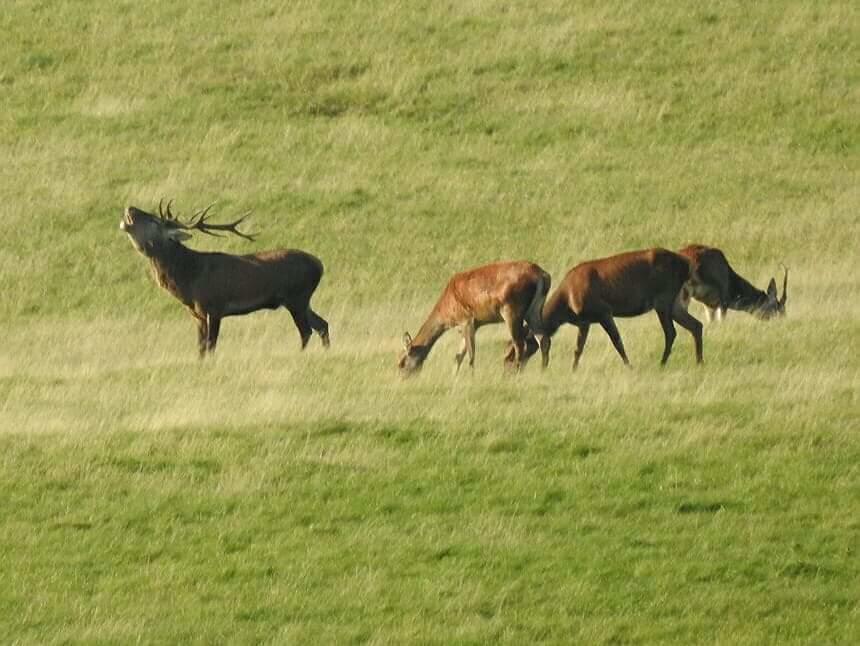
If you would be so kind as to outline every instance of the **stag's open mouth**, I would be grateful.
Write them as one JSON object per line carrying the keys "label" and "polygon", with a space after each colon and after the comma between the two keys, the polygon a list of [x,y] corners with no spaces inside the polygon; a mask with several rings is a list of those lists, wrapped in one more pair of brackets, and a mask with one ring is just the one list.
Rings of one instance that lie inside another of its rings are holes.
{"label": "stag's open mouth", "polygon": [[131,208],[129,207],[123,212],[123,216],[119,226],[122,231],[126,231],[133,223],[131,213]]}

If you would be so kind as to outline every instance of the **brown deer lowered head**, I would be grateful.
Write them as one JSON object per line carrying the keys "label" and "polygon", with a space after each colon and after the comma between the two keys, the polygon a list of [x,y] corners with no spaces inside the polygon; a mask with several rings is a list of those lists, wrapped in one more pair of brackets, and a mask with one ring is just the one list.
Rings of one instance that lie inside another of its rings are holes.
{"label": "brown deer lowered head", "polygon": [[468,355],[470,368],[475,364],[475,334],[478,328],[495,323],[506,323],[511,339],[511,350],[505,361],[506,366],[520,371],[528,359],[525,355],[526,336],[541,332],[541,310],[551,283],[551,277],[539,265],[526,261],[493,263],[458,273],[452,276],[431,312],[414,338],[408,332],[403,335],[404,349],[397,362],[402,376],[408,376],[419,371],[435,343],[449,329],[459,327],[464,335],[461,349],[455,356],[455,370],[458,371],[464,358]]}
{"label": "brown deer lowered head", "polygon": [[196,213],[184,222],[174,216],[168,203],[166,211],[159,202],[158,215],[130,206],[125,209],[120,225],[138,251],[149,260],[157,283],[184,304],[198,325],[198,346],[201,357],[215,349],[222,317],[240,315],[263,309],[276,309],[283,306],[291,313],[301,336],[302,349],[306,346],[313,330],[318,333],[327,348],[329,342],[327,322],[310,308],[310,300],[323,274],[323,265],[317,257],[303,251],[286,249],[246,255],[236,255],[213,252],[198,252],[181,244],[195,231],[217,236],[225,231],[251,241],[254,237],[237,229],[246,216],[226,224],[214,224],[208,221],[209,207]]}

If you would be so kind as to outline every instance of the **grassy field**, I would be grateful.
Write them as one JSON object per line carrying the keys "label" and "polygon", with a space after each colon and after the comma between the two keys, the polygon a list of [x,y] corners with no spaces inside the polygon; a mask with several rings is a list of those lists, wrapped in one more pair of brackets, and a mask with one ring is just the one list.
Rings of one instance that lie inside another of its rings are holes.
{"label": "grassy field", "polygon": [[[0,13],[0,151],[0,325],[0,643],[496,643],[855,644],[860,634],[860,282],[857,269],[860,234],[860,13],[852,2],[489,2],[93,2],[11,0]],[[679,247],[690,241],[718,245],[745,277],[763,289],[782,261],[790,267],[788,318],[765,324],[739,312],[705,332],[705,366],[695,366],[691,337],[681,329],[668,367],[658,368],[663,338],[655,315],[618,322],[634,369],[626,371],[602,331],[593,332],[580,369],[572,374],[573,328],[558,333],[549,370],[504,376],[502,327],[480,330],[474,374],[452,375],[459,334],[443,337],[418,378],[402,382],[394,369],[403,331],[416,332],[451,273],[492,260],[526,258],[540,263],[557,282],[577,261],[646,246]],[[315,338],[305,353],[286,312],[226,319],[215,358],[198,363],[193,321],[155,282],[117,225],[124,205],[152,209],[164,196],[183,214],[214,201],[222,218],[250,210],[259,241],[198,240],[192,246],[236,252],[287,246],[313,251],[327,266],[313,305],[331,324],[332,348],[325,353]]]}

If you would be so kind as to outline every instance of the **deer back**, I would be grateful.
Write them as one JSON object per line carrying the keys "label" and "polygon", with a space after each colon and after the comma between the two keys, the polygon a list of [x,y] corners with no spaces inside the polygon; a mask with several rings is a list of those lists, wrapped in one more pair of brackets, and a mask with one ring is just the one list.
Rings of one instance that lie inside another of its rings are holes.
{"label": "deer back", "polygon": [[586,317],[603,315],[608,312],[615,316],[635,316],[653,308],[656,301],[663,299],[674,299],[691,274],[688,261],[677,254],[660,248],[646,250],[630,252],[579,264],[568,272],[562,285],[569,307],[575,314]]}

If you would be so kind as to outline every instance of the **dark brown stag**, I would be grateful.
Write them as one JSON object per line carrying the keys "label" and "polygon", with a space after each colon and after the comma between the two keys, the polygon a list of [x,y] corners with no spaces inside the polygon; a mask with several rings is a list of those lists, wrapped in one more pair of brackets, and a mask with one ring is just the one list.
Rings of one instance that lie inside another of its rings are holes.
{"label": "dark brown stag", "polygon": [[721,249],[695,244],[681,249],[679,253],[689,260],[693,268],[695,277],[686,288],[687,304],[690,297],[704,303],[707,320],[723,320],[728,309],[744,311],[764,320],[784,315],[787,296],[787,268],[785,268],[782,296],[778,298],[775,279],[771,278],[766,292],[758,289],[734,271]]}
{"label": "dark brown stag", "polygon": [[209,206],[184,222],[175,217],[169,203],[164,211],[160,202],[158,216],[131,206],[125,209],[120,225],[138,251],[149,260],[156,282],[184,304],[197,322],[200,357],[215,350],[222,318],[267,309],[286,308],[291,314],[301,336],[301,347],[305,347],[313,331],[318,333],[324,346],[329,346],[328,323],[311,309],[310,300],[323,274],[323,264],[315,256],[299,250],[279,250],[247,255],[236,255],[195,251],[181,244],[196,231],[217,236],[225,231],[249,240],[254,237],[238,230],[245,216],[227,224],[212,224],[208,219]]}
{"label": "dark brown stag", "polygon": [[[665,249],[656,248],[647,250],[636,251],[581,263],[570,270],[556,290],[546,301],[542,316],[544,339],[540,339],[543,367],[548,365],[552,337],[563,324],[570,323],[579,328],[573,364],[574,370],[578,366],[592,324],[599,324],[607,334],[625,364],[630,364],[614,318],[639,316],[652,310],[656,311],[664,333],[665,343],[661,364],[666,365],[676,336],[674,321],[689,331],[694,338],[697,363],[702,363],[702,324],[686,311],[680,300],[680,292],[690,277],[690,265],[684,257]],[[537,352],[539,342],[529,337],[526,349],[526,356]]]}
{"label": "dark brown stag", "polygon": [[449,329],[460,326],[463,336],[462,346],[455,358],[457,371],[468,353],[470,367],[474,366],[475,350],[475,334],[478,328],[487,324],[506,322],[511,338],[512,347],[508,362],[519,370],[524,364],[524,343],[527,334],[541,331],[540,315],[551,281],[549,274],[532,262],[520,261],[495,263],[456,274],[451,278],[435,306],[413,340],[407,331],[403,336],[404,351],[399,360],[399,367],[404,377],[419,370],[436,341]]}

